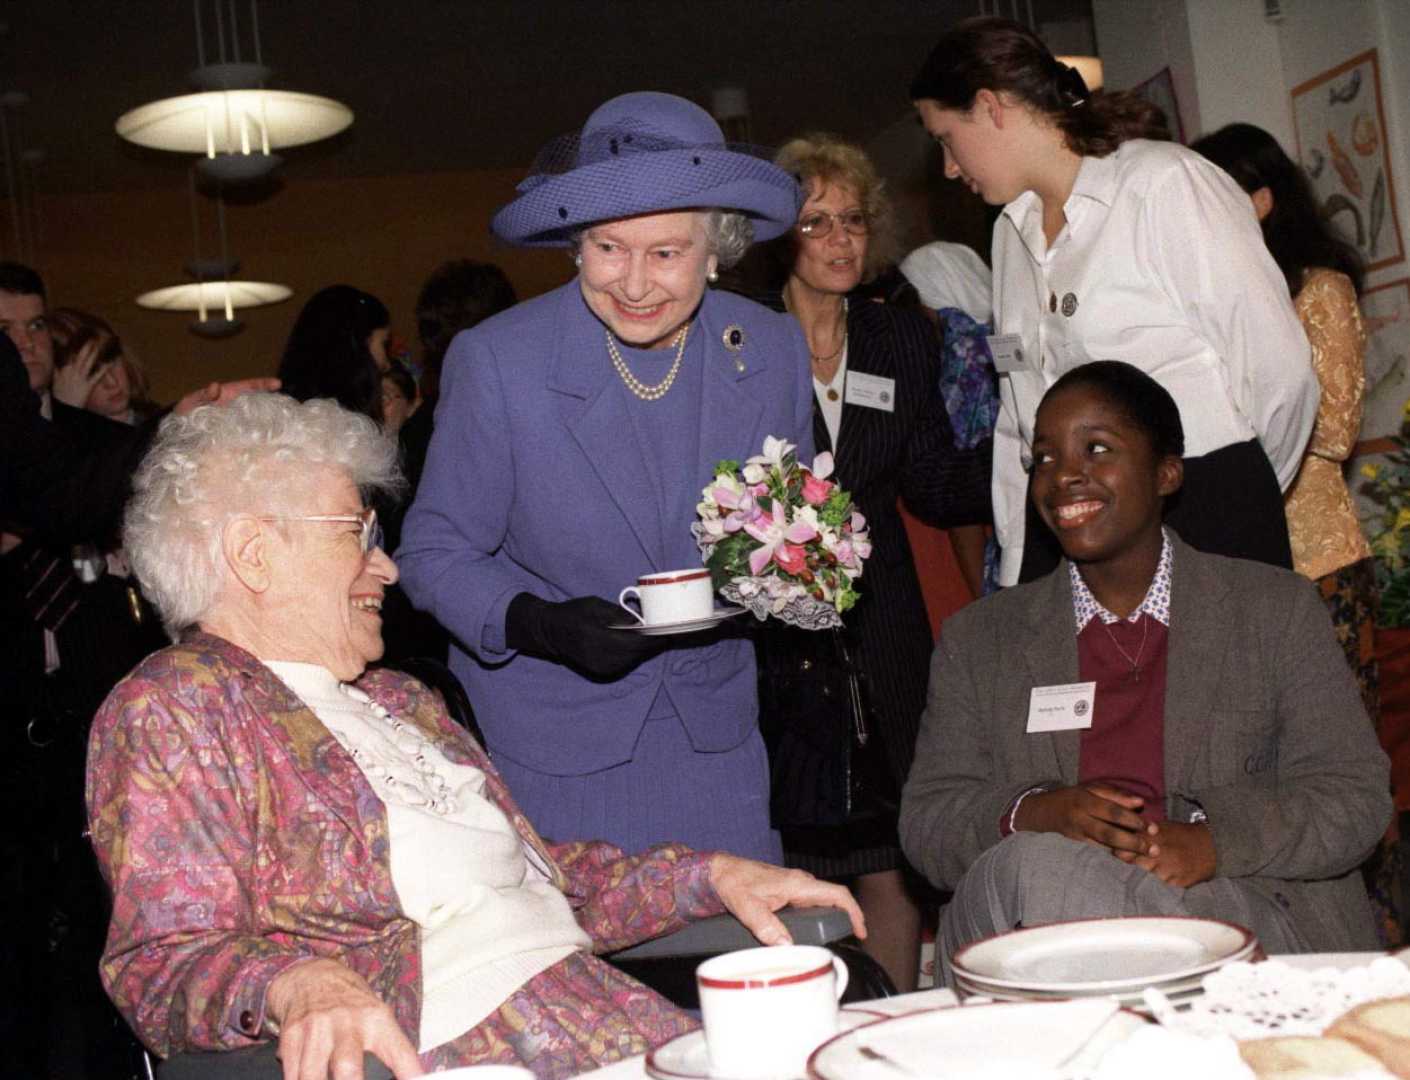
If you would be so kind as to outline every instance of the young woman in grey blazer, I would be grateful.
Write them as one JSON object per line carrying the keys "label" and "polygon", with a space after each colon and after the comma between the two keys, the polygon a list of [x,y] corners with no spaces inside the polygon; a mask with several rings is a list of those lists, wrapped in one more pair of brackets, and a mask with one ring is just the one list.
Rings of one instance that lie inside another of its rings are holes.
{"label": "young woman in grey blazer", "polygon": [[927,708],[902,803],[900,830],[905,854],[938,886],[955,892],[940,921],[942,962],[965,943],[1022,925],[1116,915],[1189,915],[1224,919],[1250,928],[1268,953],[1375,948],[1376,934],[1358,868],[1390,818],[1388,768],[1314,588],[1288,570],[1194,551],[1161,523],[1165,503],[1181,487],[1183,432],[1175,401],[1153,379],[1128,364],[1102,360],[1070,371],[1047,392],[1037,412],[1031,497],[1042,519],[1061,541],[1066,560],[1048,577],[1000,593],[951,617],[933,657]]}

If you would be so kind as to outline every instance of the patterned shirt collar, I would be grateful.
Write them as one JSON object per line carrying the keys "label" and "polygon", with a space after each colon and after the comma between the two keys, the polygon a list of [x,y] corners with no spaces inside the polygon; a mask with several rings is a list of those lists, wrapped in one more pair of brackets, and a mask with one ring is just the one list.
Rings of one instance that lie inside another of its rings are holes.
{"label": "patterned shirt collar", "polygon": [[[1169,628],[1170,623],[1170,609],[1173,551],[1168,533],[1162,529],[1163,544],[1155,575],[1141,604],[1126,619],[1135,624],[1143,613],[1151,616]],[[1109,611],[1096,600],[1075,564],[1068,562],[1077,634],[1081,633],[1093,617],[1099,617],[1104,624],[1113,624],[1120,621],[1119,617]]]}

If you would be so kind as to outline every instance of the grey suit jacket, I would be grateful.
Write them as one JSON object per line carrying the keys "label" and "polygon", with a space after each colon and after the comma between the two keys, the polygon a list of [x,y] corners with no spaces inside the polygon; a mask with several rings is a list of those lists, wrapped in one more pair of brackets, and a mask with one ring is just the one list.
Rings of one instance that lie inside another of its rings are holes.
{"label": "grey suit jacket", "polygon": [[[1164,738],[1167,811],[1172,820],[1188,820],[1194,806],[1204,807],[1214,836],[1218,876],[1239,880],[1281,905],[1314,950],[1374,947],[1376,941],[1368,903],[1356,868],[1380,837],[1391,815],[1387,760],[1375,737],[1319,596],[1305,578],[1262,564],[1199,553],[1172,536],[1174,553]],[[1080,681],[1068,566],[1065,561],[1052,575],[972,605],[947,621],[932,660],[928,702],[902,804],[900,830],[904,852],[938,887],[952,888],[981,852],[1000,840],[999,819],[1019,793],[1042,782],[1072,786],[1078,779],[1080,731],[1027,735],[1029,695],[1034,687]]]}

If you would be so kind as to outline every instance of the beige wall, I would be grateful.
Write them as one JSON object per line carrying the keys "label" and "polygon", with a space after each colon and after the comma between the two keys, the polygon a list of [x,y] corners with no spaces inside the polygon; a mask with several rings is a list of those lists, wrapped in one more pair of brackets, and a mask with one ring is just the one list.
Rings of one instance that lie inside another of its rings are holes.
{"label": "beige wall", "polygon": [[[244,277],[283,282],[295,295],[282,304],[239,312],[246,329],[230,339],[212,341],[196,337],[185,328],[196,316],[144,311],[132,301],[142,291],[186,280],[180,264],[193,254],[189,202],[185,189],[48,197],[42,200],[43,232],[37,268],[46,280],[51,303],[88,309],[107,318],[151,371],[155,399],[167,402],[204,381],[273,372],[290,326],[307,297],[325,285],[343,281],[367,290],[389,304],[396,333],[415,345],[413,305],[422,281],[439,262],[460,256],[499,262],[523,297],[566,281],[573,269],[563,252],[517,250],[501,246],[488,235],[488,221],[494,209],[510,198],[522,170],[291,182],[271,198],[252,206],[230,206],[228,220],[231,254],[241,260]],[[216,254],[209,242],[203,254]]]}

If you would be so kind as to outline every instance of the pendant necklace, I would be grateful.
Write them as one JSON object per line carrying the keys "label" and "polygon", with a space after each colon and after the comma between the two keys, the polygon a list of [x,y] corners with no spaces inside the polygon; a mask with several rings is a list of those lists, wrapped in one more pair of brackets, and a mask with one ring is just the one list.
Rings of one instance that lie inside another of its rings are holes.
{"label": "pendant necklace", "polygon": [[1125,650],[1105,622],[1101,624],[1103,629],[1119,653],[1130,665],[1130,670],[1125,679],[1128,684],[1139,682],[1141,670],[1140,663],[1147,641],[1151,616],[1147,613],[1142,613],[1142,626],[1143,630],[1139,646],[1134,658]]}
{"label": "pendant necklace", "polygon": [[[830,354],[826,356],[820,356],[810,353],[810,359],[813,371],[816,373],[820,365],[824,366],[833,362],[841,355],[846,348],[848,339],[848,333],[845,320],[847,315],[847,303],[844,297],[842,313],[842,325],[843,331],[841,341],[836,349]],[[839,393],[835,386],[831,385],[836,379],[837,374],[835,370],[826,390],[826,396],[829,402],[835,402],[839,400]]]}

